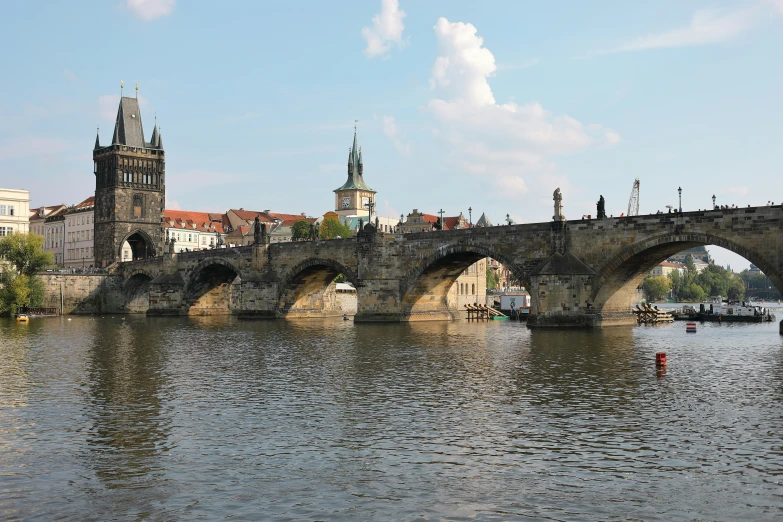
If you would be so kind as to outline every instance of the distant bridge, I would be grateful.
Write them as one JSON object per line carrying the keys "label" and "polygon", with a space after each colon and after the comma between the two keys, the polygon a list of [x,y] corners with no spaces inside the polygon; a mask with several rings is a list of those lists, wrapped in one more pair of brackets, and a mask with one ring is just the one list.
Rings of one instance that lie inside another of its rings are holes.
{"label": "distant bridge", "polygon": [[456,279],[468,266],[487,256],[501,262],[532,294],[530,326],[594,326],[632,323],[631,304],[637,287],[652,268],[676,252],[700,245],[716,245],[737,253],[759,267],[777,288],[783,288],[783,209],[769,206],[542,223],[399,235],[378,232],[370,224],[354,238],[267,244],[173,254],[119,264],[113,274],[122,279],[119,309],[157,315],[202,315],[228,313],[260,318],[316,317],[340,314],[331,282],[341,273],[357,288],[358,308],[355,321],[403,321],[452,319],[457,310],[450,309],[445,296]]}

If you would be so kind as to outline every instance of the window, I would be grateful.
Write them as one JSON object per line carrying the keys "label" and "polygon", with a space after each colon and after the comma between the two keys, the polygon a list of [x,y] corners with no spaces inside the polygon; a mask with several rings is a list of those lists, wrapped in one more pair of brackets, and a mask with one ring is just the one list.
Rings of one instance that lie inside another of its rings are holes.
{"label": "window", "polygon": [[133,197],[133,217],[142,217],[142,212],[143,200],[142,195],[136,193]]}
{"label": "window", "polygon": [[0,215],[7,215],[7,206],[5,205],[0,205]]}
{"label": "window", "polygon": [[10,235],[12,229],[9,227],[0,227],[0,237],[7,236],[5,235]]}
{"label": "window", "polygon": [[473,284],[471,285],[472,289],[472,293],[474,296],[476,292],[475,291],[475,284]]}
{"label": "window", "polygon": [[10,216],[14,216],[14,208],[13,206],[9,206],[9,214]]}

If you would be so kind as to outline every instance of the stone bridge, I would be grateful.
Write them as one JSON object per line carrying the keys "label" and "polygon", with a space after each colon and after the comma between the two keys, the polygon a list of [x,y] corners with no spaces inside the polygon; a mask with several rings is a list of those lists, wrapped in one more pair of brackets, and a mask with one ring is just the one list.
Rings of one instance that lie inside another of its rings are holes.
{"label": "stone bridge", "polygon": [[377,232],[370,224],[354,238],[269,244],[174,254],[116,265],[113,273],[122,279],[123,309],[155,315],[193,315],[229,313],[248,318],[315,317],[342,314],[335,304],[333,278],[342,273],[357,289],[358,308],[355,321],[402,321],[453,319],[457,310],[450,309],[445,296],[457,277],[471,264],[487,256],[504,264],[532,293],[530,326],[596,326],[633,323],[631,307],[635,290],[650,269],[673,254],[698,245],[716,245],[737,253],[759,267],[778,288],[783,288],[783,209],[775,206],[540,223],[401,235]]}

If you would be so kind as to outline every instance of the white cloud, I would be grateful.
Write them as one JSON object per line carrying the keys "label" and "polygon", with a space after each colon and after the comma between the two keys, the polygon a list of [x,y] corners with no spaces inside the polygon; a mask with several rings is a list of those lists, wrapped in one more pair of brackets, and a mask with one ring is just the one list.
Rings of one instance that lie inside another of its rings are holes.
{"label": "white cloud", "polygon": [[769,4],[770,4],[779,11],[780,14],[783,15],[783,0],[768,0]]}
{"label": "white cloud", "polygon": [[126,0],[126,7],[132,11],[139,18],[146,21],[150,21],[163,16],[169,15],[173,10],[175,6],[176,0]]}
{"label": "white cloud", "polygon": [[165,204],[165,208],[168,210],[181,210],[181,208],[178,202],[178,201],[166,198]]}
{"label": "white cloud", "polygon": [[[434,27],[439,51],[433,66],[430,85],[441,97],[430,100],[425,109],[433,116],[438,125],[432,134],[450,148],[449,163],[463,173],[491,176],[499,197],[517,199],[529,191],[536,194],[552,192],[556,187],[548,188],[554,178],[560,181],[561,188],[570,185],[565,175],[552,178],[557,169],[551,156],[578,152],[594,146],[614,146],[621,141],[620,134],[599,124],[584,124],[570,116],[553,114],[537,102],[519,104],[513,101],[497,103],[488,80],[498,71],[495,58],[471,23],[453,22],[441,17]],[[534,204],[546,205],[546,198]]]}
{"label": "white cloud", "polygon": [[521,177],[512,175],[502,176],[494,179],[495,186],[502,196],[509,197],[515,199],[517,199],[528,192],[528,188],[524,181]]}
{"label": "white cloud", "polygon": [[373,24],[372,27],[363,27],[361,33],[367,42],[367,46],[364,51],[365,55],[371,58],[386,55],[391,49],[393,44],[397,44],[398,47],[402,47],[404,43],[402,36],[404,28],[403,20],[406,15],[404,11],[399,10],[399,0],[381,0],[381,12],[375,15],[372,20]]}
{"label": "white cloud", "polygon": [[659,33],[652,34],[637,38],[610,50],[600,52],[597,54],[607,54],[665,48],[671,48],[697,46],[717,43],[729,40],[744,32],[761,20],[762,11],[757,6],[730,11],[710,9],[696,11],[692,16],[691,22],[687,26]]}
{"label": "white cloud", "polygon": [[399,130],[395,122],[395,118],[391,116],[383,116],[383,132],[392,142],[399,153],[404,156],[410,155],[412,151],[412,147],[410,143],[404,143],[399,136]]}
{"label": "white cloud", "polygon": [[452,23],[441,16],[434,27],[439,54],[434,63],[430,84],[433,89],[439,87],[450,92],[453,98],[475,105],[495,104],[495,100],[487,80],[497,69],[494,56],[489,50],[483,47],[483,38],[477,36],[477,30],[472,24],[459,22]]}

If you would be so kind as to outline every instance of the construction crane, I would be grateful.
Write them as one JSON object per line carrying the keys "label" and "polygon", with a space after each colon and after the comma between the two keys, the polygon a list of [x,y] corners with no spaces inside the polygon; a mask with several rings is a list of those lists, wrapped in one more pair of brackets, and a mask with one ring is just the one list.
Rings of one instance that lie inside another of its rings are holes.
{"label": "construction crane", "polygon": [[639,208],[640,186],[640,181],[637,177],[634,182],[631,194],[629,199],[627,213],[628,216],[634,216],[639,215]]}

